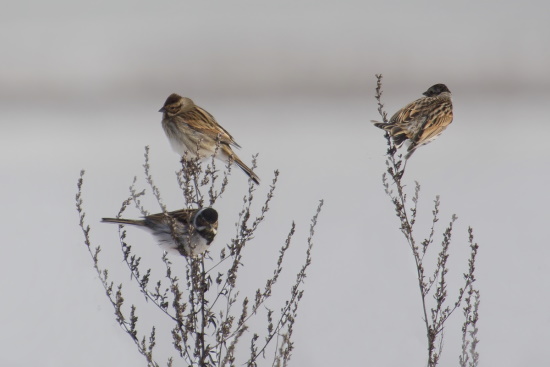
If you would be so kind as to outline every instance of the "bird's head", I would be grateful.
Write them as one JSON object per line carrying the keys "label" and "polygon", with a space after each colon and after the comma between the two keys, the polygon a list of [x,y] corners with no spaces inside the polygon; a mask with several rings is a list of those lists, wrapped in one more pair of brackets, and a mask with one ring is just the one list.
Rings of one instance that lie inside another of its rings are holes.
{"label": "bird's head", "polygon": [[450,91],[445,84],[436,84],[432,86],[427,90],[427,91],[422,94],[425,96],[430,97],[434,97],[444,92],[446,92],[450,93]]}
{"label": "bird's head", "polygon": [[210,231],[215,235],[217,231],[218,221],[218,214],[216,210],[212,208],[208,207],[206,208],[202,208],[197,211],[194,216],[192,222],[193,226],[198,232],[205,231]]}
{"label": "bird's head", "polygon": [[164,113],[169,116],[173,116],[191,109],[195,106],[191,99],[185,97],[181,97],[181,96],[173,92],[166,100],[163,107],[158,111]]}
{"label": "bird's head", "polygon": [[194,228],[201,236],[207,240],[209,245],[213,240],[217,233],[218,223],[218,214],[216,210],[212,208],[208,207],[206,208],[202,208],[198,210],[193,217],[192,222]]}

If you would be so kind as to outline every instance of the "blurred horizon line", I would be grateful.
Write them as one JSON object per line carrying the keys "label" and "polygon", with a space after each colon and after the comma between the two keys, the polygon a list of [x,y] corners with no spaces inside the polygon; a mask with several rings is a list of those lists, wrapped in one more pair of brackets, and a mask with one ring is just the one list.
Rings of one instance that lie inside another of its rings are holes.
{"label": "blurred horizon line", "polygon": [[[354,83],[332,83],[328,81],[309,83],[302,82],[264,83],[260,85],[253,83],[236,86],[230,83],[220,83],[212,82],[201,85],[194,83],[187,83],[188,87],[184,88],[184,82],[179,86],[174,83],[162,83],[149,80],[139,80],[135,82],[115,82],[107,84],[94,83],[89,85],[85,83],[66,85],[59,83],[41,83],[26,86],[21,84],[17,86],[3,83],[0,92],[0,99],[5,102],[33,99],[47,101],[62,99],[70,100],[95,97],[115,97],[119,100],[128,100],[155,95],[168,95],[173,92],[191,97],[195,95],[203,96],[207,95],[220,98],[240,98],[244,97],[259,98],[265,98],[270,96],[331,97],[344,97],[366,94],[373,94],[376,86],[376,79],[373,73],[372,78]],[[404,81],[398,81],[394,78],[389,77],[383,79],[383,88],[386,93],[415,93],[419,95],[432,85],[438,83],[445,83],[452,92],[456,90],[471,90],[477,93],[512,94],[529,91],[536,93],[550,93],[550,81],[542,80],[538,82],[530,80],[471,80],[450,80],[432,79],[422,83],[417,79],[408,79]]]}

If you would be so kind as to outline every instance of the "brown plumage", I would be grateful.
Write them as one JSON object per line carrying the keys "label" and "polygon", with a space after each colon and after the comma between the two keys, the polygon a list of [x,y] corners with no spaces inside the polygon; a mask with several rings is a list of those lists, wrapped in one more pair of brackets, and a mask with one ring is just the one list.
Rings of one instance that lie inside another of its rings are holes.
{"label": "brown plumage", "polygon": [[388,132],[392,138],[397,148],[401,147],[406,140],[411,141],[404,159],[409,159],[416,149],[421,146],[427,144],[437,138],[453,120],[453,110],[450,90],[443,84],[436,84],[423,93],[424,97],[414,101],[398,111],[392,116],[388,123],[384,123],[373,121],[375,126]]}
{"label": "brown plumage", "polygon": [[184,256],[198,256],[206,251],[216,235],[218,226],[218,212],[210,207],[198,209],[184,209],[165,213],[161,213],[149,215],[140,220],[134,220],[119,218],[103,218],[101,222],[133,225],[138,226],[147,230],[159,241],[159,245],[166,251],[171,251],[175,250]]}
{"label": "brown plumage", "polygon": [[232,147],[240,148],[233,138],[224,128],[220,126],[212,115],[205,110],[195,104],[191,99],[174,94],[169,95],[164,105],[159,111],[163,113],[162,125],[174,151],[183,156],[187,153],[191,157],[196,157],[198,153],[200,158],[204,158],[211,157],[216,151],[216,146],[219,138],[220,144],[216,157],[226,162],[231,158],[256,184],[259,184],[259,177],[233,152]]}

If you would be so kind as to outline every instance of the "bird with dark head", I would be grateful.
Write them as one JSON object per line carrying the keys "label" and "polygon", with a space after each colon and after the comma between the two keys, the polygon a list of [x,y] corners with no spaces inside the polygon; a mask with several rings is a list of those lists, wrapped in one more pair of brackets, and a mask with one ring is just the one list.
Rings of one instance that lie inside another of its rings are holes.
{"label": "bird with dark head", "polygon": [[[187,155],[191,157],[207,158],[213,155],[225,162],[231,160],[236,164],[257,184],[259,184],[259,177],[233,152],[232,147],[241,148],[234,139],[224,128],[220,126],[212,115],[205,110],[198,106],[190,99],[174,93],[167,98],[164,105],[159,111],[163,113],[162,124],[164,130],[173,150],[182,156]],[[219,149],[216,153],[217,147],[219,141]]]}
{"label": "bird with dark head", "polygon": [[215,209],[209,207],[198,209],[185,209],[169,212],[149,215],[140,220],[134,220],[118,218],[103,218],[101,222],[134,225],[144,229],[151,233],[159,242],[159,244],[166,252],[177,252],[183,256],[194,257],[198,256],[206,251],[216,236],[218,225],[218,214]]}
{"label": "bird with dark head", "polygon": [[407,140],[409,144],[405,158],[406,160],[410,158],[417,148],[434,140],[442,133],[453,120],[453,109],[450,90],[443,84],[435,84],[422,94],[425,96],[410,103],[395,113],[387,123],[372,121],[376,127],[380,128],[388,132],[397,148],[400,148]]}

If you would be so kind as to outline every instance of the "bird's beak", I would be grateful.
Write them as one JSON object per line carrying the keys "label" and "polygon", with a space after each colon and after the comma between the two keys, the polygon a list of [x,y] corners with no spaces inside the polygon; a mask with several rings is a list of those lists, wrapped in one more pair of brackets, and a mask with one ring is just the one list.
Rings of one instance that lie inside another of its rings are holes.
{"label": "bird's beak", "polygon": [[165,108],[166,107],[162,107],[158,112],[163,112],[164,113],[166,111]]}

